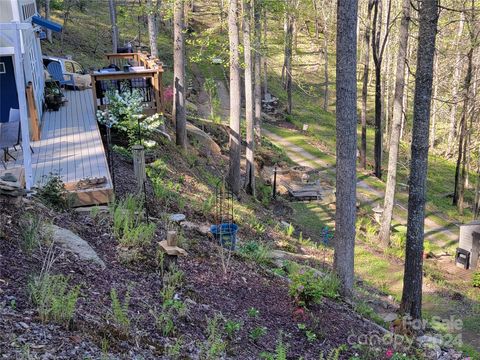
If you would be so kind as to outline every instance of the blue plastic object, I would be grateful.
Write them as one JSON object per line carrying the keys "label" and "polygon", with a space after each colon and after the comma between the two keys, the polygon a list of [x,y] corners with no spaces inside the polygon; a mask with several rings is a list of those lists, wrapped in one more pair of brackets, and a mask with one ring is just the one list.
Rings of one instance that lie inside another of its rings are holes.
{"label": "blue plastic object", "polygon": [[34,16],[33,15],[32,20],[33,23],[53,31],[57,32],[61,32],[63,28],[62,25],[46,19],[40,16]]}
{"label": "blue plastic object", "polygon": [[210,231],[223,247],[232,250],[236,250],[236,235],[238,231],[238,225],[231,223],[223,223],[220,225],[213,225],[210,227]]}

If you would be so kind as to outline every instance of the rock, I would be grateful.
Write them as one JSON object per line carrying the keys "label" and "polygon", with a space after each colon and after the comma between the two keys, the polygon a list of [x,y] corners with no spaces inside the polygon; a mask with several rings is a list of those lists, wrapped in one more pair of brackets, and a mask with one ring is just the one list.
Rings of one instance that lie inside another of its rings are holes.
{"label": "rock", "polygon": [[188,221],[183,221],[181,224],[182,227],[187,230],[193,230],[197,232],[202,235],[207,236],[210,232],[210,226],[209,226],[205,224],[198,224]]}
{"label": "rock", "polygon": [[219,146],[209,135],[199,128],[195,126],[189,122],[187,122],[187,133],[188,137],[199,142],[199,152],[204,156],[208,157],[213,156],[217,156],[221,154],[221,150]]}
{"label": "rock", "polygon": [[51,232],[52,230],[52,235],[53,241],[57,244],[61,245],[64,249],[73,253],[77,255],[80,259],[93,262],[99,265],[103,270],[106,267],[104,262],[100,258],[90,245],[84,240],[69,230],[59,227],[55,225],[49,225]]}
{"label": "rock", "polygon": [[380,313],[379,315],[385,322],[389,323],[393,321],[398,317],[396,313]]}
{"label": "rock", "polygon": [[110,211],[108,206],[100,206],[96,205],[98,206],[79,207],[75,208],[74,211],[83,215],[89,215],[93,212],[100,214],[108,214],[109,212]]}
{"label": "rock", "polygon": [[152,129],[151,132],[151,137],[158,142],[160,142],[162,138],[171,141],[171,136],[167,133],[162,130],[157,128],[158,129]]}
{"label": "rock", "polygon": [[19,322],[18,324],[24,329],[29,329],[29,325],[24,322]]}
{"label": "rock", "polygon": [[169,216],[170,221],[177,223],[180,223],[186,220],[186,216],[183,214],[173,214]]}
{"label": "rock", "polygon": [[418,336],[416,340],[420,346],[423,346],[427,344],[440,345],[442,344],[443,340],[434,336],[426,335],[422,335],[424,336]]}

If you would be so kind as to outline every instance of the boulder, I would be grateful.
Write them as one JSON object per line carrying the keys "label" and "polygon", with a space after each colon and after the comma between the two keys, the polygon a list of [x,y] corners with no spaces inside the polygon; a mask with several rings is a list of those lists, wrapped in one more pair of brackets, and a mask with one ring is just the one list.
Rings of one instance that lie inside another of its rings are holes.
{"label": "boulder", "polygon": [[199,152],[204,156],[208,157],[213,156],[217,156],[221,154],[221,150],[219,146],[209,135],[199,128],[195,126],[189,122],[187,122],[187,134],[189,138],[199,143]]}
{"label": "boulder", "polygon": [[52,234],[52,238],[55,244],[59,245],[66,250],[78,256],[82,260],[91,261],[99,265],[103,269],[105,269],[106,265],[100,258],[92,247],[83,239],[69,230],[62,228],[52,224],[48,226]]}

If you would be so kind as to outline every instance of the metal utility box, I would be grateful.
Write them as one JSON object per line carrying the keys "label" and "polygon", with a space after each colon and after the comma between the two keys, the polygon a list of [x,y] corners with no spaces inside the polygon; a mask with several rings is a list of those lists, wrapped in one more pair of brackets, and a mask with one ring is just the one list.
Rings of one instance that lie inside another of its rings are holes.
{"label": "metal utility box", "polygon": [[460,225],[459,248],[457,251],[457,256],[460,250],[464,250],[460,252],[464,254],[469,253],[467,264],[462,261],[457,261],[461,259],[458,255],[456,258],[456,261],[458,266],[474,270],[476,269],[478,264],[480,252],[480,221],[473,221],[467,224]]}

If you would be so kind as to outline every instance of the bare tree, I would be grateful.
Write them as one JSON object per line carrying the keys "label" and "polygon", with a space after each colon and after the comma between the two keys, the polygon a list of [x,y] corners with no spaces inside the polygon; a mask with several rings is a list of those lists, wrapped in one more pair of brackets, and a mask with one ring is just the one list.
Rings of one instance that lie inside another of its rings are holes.
{"label": "bare tree", "polygon": [[264,93],[265,101],[268,91],[268,59],[267,54],[268,50],[267,35],[267,29],[268,21],[267,12],[267,8],[265,5],[263,8],[263,53],[264,51],[263,58],[263,66],[264,70],[263,75],[264,79],[263,81]]}
{"label": "bare tree", "polygon": [[185,95],[185,58],[184,35],[184,0],[175,0],[174,7],[174,99],[173,118],[175,122],[176,130],[176,144],[186,150],[187,145],[186,122]]}
{"label": "bare tree", "polygon": [[375,68],[375,138],[374,149],[375,171],[375,176],[381,179],[382,175],[382,103],[382,95],[383,97],[381,82],[383,56],[387,42],[389,31],[391,7],[391,0],[388,0],[388,9],[385,30],[385,34],[382,41],[381,36],[381,9],[378,8],[382,5],[383,7],[382,0],[374,0],[372,31],[372,49]]}
{"label": "bare tree", "polygon": [[252,69],[251,42],[251,32],[250,28],[251,20],[251,7],[250,0],[243,0],[243,32],[244,52],[245,72],[244,70],[245,84],[245,103],[246,125],[246,140],[247,144],[246,149],[246,168],[245,183],[244,187],[247,193],[255,196],[255,175],[254,152],[255,139],[254,136],[254,115]]}
{"label": "bare tree", "polygon": [[158,58],[157,37],[158,33],[156,17],[157,15],[157,8],[158,10],[157,4],[153,4],[155,0],[147,0],[147,18],[149,38],[150,50],[151,55]]}
{"label": "bare tree", "polygon": [[240,190],[240,168],[241,146],[240,123],[240,100],[241,96],[240,87],[240,75],[239,52],[239,32],[237,20],[238,16],[238,0],[230,0],[229,7],[228,22],[230,54],[230,139],[229,143],[230,147],[229,182],[231,188],[234,193],[238,195]]}
{"label": "bare tree", "polygon": [[112,45],[113,53],[117,53],[119,40],[119,36],[117,23],[116,16],[116,1],[114,0],[108,0],[109,10],[110,19],[111,25],[112,41]]}
{"label": "bare tree", "polygon": [[374,0],[369,0],[367,7],[367,13],[366,26],[364,36],[365,47],[364,58],[364,67],[362,83],[362,95],[361,118],[361,136],[360,159],[361,165],[365,170],[367,167],[366,153],[367,145],[367,124],[366,120],[367,108],[368,84],[369,72],[370,50],[370,38],[371,30],[370,26],[371,22],[371,16]]}
{"label": "bare tree", "polygon": [[[51,9],[50,4],[51,6],[51,0],[45,0],[44,9],[45,7],[45,19],[49,20],[50,19]],[[47,40],[51,43],[53,42],[52,35],[52,30],[48,29],[47,30]]]}
{"label": "bare tree", "polygon": [[422,293],[423,266],[424,221],[425,217],[426,185],[428,161],[430,112],[433,76],[433,68],[438,17],[438,0],[417,0],[419,11],[419,26],[416,75],[415,84],[414,106],[409,187],[407,234],[404,282],[400,311],[411,316],[415,319],[421,319]]}
{"label": "bare tree", "polygon": [[396,182],[398,155],[400,139],[400,135],[403,112],[403,100],[405,85],[405,70],[408,42],[410,15],[410,0],[403,0],[402,17],[399,33],[399,44],[396,68],[396,79],[395,86],[393,115],[389,148],[389,154],[388,171],[384,203],[384,209],[381,222],[379,237],[384,246],[388,246],[390,241],[390,230],[394,204]]}
{"label": "bare tree", "polygon": [[[287,114],[292,114],[292,76],[293,44],[293,33],[295,20],[294,11],[296,4],[292,4],[292,0],[287,1],[286,12],[285,35],[284,58],[285,82],[285,88],[287,92]],[[297,3],[299,3],[295,0],[293,0]]]}
{"label": "bare tree", "polygon": [[336,184],[336,202],[334,254],[334,267],[342,283],[342,295],[351,296],[353,291],[354,277],[354,256],[355,234],[356,204],[356,176],[357,102],[356,66],[357,62],[357,43],[356,28],[358,8],[357,0],[337,0],[337,31],[336,80],[336,151],[337,161]]}

